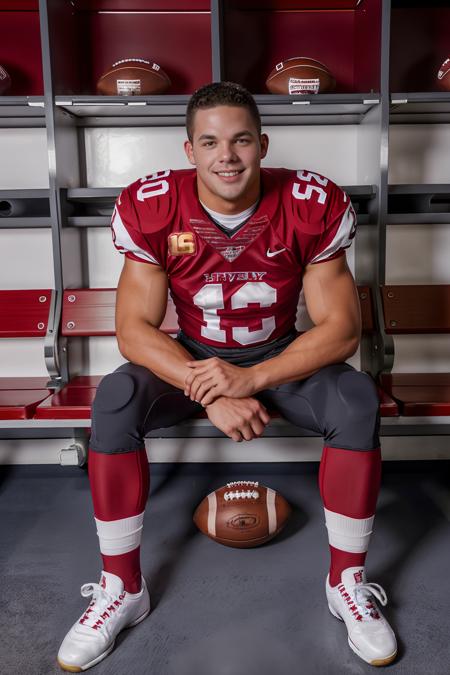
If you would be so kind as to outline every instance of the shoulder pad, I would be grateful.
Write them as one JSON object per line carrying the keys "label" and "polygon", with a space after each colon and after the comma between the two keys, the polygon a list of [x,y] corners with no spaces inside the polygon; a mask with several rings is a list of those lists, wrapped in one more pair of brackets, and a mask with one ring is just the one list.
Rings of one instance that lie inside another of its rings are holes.
{"label": "shoulder pad", "polygon": [[304,231],[314,234],[319,234],[325,230],[329,222],[348,207],[350,200],[344,191],[331,180],[319,174],[305,170],[298,170],[292,182],[292,194],[293,209],[297,215]]}
{"label": "shoulder pad", "polygon": [[177,202],[177,181],[173,171],[168,170],[154,173],[137,180],[124,189],[118,198],[116,205],[121,215],[132,221],[135,228],[144,233],[151,233],[159,230],[171,222]]}

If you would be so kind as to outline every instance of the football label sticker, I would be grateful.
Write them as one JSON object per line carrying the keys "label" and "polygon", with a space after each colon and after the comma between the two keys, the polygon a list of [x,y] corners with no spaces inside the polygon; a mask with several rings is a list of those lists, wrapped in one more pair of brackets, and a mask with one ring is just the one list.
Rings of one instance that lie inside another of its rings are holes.
{"label": "football label sticker", "polygon": [[139,95],[141,92],[141,79],[117,79],[117,91],[118,95]]}
{"label": "football label sticker", "polygon": [[189,232],[180,232],[169,235],[168,242],[169,254],[174,256],[191,255],[196,254],[196,246],[194,234]]}
{"label": "football label sticker", "polygon": [[288,85],[289,87],[289,94],[316,94],[319,92],[320,84],[319,78],[313,78],[309,79],[303,78],[294,78],[290,77]]}

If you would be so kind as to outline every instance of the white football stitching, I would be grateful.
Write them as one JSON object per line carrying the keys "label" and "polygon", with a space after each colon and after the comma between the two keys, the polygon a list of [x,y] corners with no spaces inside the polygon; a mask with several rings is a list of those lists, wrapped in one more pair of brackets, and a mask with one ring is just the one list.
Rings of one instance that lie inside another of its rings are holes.
{"label": "white football stitching", "polygon": [[228,488],[237,487],[235,486],[243,485],[257,487],[259,486],[259,482],[251,481],[235,481],[233,482],[227,483],[226,486]]}
{"label": "white football stitching", "polygon": [[248,490],[249,491],[241,491],[227,492],[224,494],[224,498],[227,502],[229,500],[240,499],[258,499],[260,495],[256,490],[252,491]]}

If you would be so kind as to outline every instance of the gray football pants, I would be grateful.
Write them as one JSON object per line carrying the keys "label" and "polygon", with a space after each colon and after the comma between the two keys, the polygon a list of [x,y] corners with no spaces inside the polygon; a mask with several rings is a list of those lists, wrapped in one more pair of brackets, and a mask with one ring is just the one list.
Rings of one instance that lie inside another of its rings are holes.
{"label": "gray football pants", "polygon": [[[375,385],[370,377],[345,363],[339,363],[324,367],[307,379],[267,389],[255,395],[269,410],[276,410],[287,420],[293,424],[320,434],[328,447],[365,451],[379,447],[379,402]],[[155,429],[172,426],[200,412],[202,407],[185,396],[183,391],[163,381],[143,366],[125,363],[112,373],[105,376],[99,385],[92,409],[92,430],[90,448],[96,452],[109,454],[130,452],[142,448],[146,434]],[[238,349],[217,349],[197,342],[180,333],[177,338],[196,360],[216,356],[240,366],[249,366],[279,354],[297,336],[294,331],[288,335],[263,346]]]}

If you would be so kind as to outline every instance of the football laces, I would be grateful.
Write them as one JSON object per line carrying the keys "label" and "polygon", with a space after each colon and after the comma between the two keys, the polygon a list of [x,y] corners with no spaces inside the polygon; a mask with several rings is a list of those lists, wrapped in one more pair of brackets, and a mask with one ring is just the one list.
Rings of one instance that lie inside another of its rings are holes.
{"label": "football laces", "polygon": [[255,490],[248,490],[246,491],[235,491],[225,492],[224,497],[226,501],[237,499],[253,499],[255,500],[259,498],[259,492]]}

